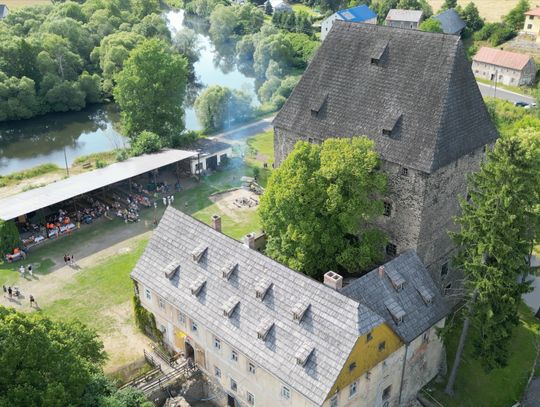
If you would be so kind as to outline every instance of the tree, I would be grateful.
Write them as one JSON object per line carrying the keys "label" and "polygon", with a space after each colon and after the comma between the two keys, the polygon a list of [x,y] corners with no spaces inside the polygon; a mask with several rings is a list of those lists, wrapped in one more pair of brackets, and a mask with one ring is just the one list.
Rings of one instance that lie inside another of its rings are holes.
{"label": "tree", "polygon": [[0,256],[3,258],[5,254],[12,253],[14,249],[19,247],[21,243],[18,231],[14,221],[4,221],[0,219]]}
{"label": "tree", "polygon": [[457,6],[457,0],[444,0],[444,2],[441,8],[442,11],[450,9],[455,9]]}
{"label": "tree", "polygon": [[525,18],[526,17],[524,13],[530,9],[530,5],[528,0],[519,0],[516,6],[512,9],[510,11],[507,15],[503,17],[503,21],[517,31],[523,29]]}
{"label": "tree", "polygon": [[131,153],[135,156],[152,153],[159,151],[162,147],[162,141],[158,135],[149,131],[143,131],[133,142],[131,146]]}
{"label": "tree", "polygon": [[439,20],[432,17],[430,17],[422,22],[419,27],[420,30],[428,32],[441,33],[443,33],[443,31]]}
{"label": "tree", "polygon": [[128,135],[133,138],[145,130],[157,133],[167,146],[173,135],[178,134],[184,129],[182,104],[184,99],[187,79],[187,58],[172,53],[168,45],[159,39],[153,39],[145,40],[132,51],[123,68],[115,77],[117,85],[113,92],[116,100],[122,111],[122,123]]}
{"label": "tree", "polygon": [[210,132],[222,129],[235,122],[241,122],[246,120],[252,115],[251,97],[242,92],[217,85],[209,87],[203,91],[195,101],[195,111],[200,124],[201,124],[206,132]]}
{"label": "tree", "polygon": [[266,1],[265,4],[265,13],[268,15],[272,15],[273,13],[273,9],[272,5],[270,1]]}
{"label": "tree", "polygon": [[457,10],[463,20],[466,24],[465,36],[469,36],[481,29],[484,25],[484,20],[480,16],[479,12],[476,6],[473,2],[469,2],[463,9],[459,8]]}
{"label": "tree", "polygon": [[261,201],[259,212],[263,228],[268,236],[267,255],[296,270],[312,276],[319,276],[329,270],[342,270],[346,272],[362,272],[382,260],[385,237],[381,232],[369,225],[374,218],[382,214],[382,202],[375,197],[384,191],[386,181],[383,174],[377,171],[378,157],[373,148],[373,142],[365,137],[357,137],[350,139],[327,139],[321,145],[299,142],[277,170],[273,172]]}
{"label": "tree", "polygon": [[537,194],[531,192],[531,183],[538,180],[537,168],[530,163],[524,146],[518,137],[506,137],[498,140],[493,151],[487,153],[487,160],[481,164],[480,171],[469,178],[469,200],[461,199],[462,214],[457,220],[460,230],[452,235],[459,251],[454,263],[465,274],[465,286],[468,292],[468,309],[459,347],[445,392],[453,394],[454,384],[462,354],[469,323],[474,326],[473,337],[476,358],[480,360],[487,371],[505,365],[513,329],[519,323],[518,310],[522,295],[527,287],[517,279],[528,270],[527,256],[530,252],[530,223],[539,219],[533,209],[537,203]]}

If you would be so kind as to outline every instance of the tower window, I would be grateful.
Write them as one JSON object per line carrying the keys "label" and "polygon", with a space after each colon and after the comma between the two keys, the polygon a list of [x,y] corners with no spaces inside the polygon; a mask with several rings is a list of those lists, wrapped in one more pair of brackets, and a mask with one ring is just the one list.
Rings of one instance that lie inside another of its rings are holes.
{"label": "tower window", "polygon": [[444,289],[444,295],[448,295],[452,287],[452,284],[450,283],[446,285]]}
{"label": "tower window", "polygon": [[386,201],[382,204],[384,204],[384,208],[383,215],[387,217],[390,217],[392,212],[392,204],[389,202]]}
{"label": "tower window", "polygon": [[441,267],[441,277],[443,278],[447,276],[448,272],[448,262],[445,262]]}
{"label": "tower window", "polygon": [[386,254],[389,256],[396,256],[397,252],[397,247],[396,245],[392,243],[388,243],[386,246]]}
{"label": "tower window", "polygon": [[408,176],[409,172],[408,168],[404,167],[402,167],[401,170],[401,175],[404,176]]}
{"label": "tower window", "polygon": [[379,352],[381,352],[385,350],[385,341],[383,341],[379,343],[378,348]]}

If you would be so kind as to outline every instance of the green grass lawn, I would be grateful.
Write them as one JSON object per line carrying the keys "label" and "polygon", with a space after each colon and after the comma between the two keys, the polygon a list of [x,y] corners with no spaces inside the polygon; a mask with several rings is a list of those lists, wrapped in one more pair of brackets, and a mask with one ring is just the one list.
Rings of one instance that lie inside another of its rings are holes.
{"label": "green grass lawn", "polygon": [[76,318],[102,335],[108,333],[115,327],[115,321],[113,317],[104,315],[113,307],[124,303],[133,297],[133,284],[130,278],[129,274],[140,257],[148,241],[147,239],[141,239],[131,251],[111,257],[93,267],[85,269],[76,275],[74,281],[65,285],[62,289],[62,297],[50,303],[45,303],[42,307],[43,314],[54,319],[65,320]]}
{"label": "green grass lawn", "polygon": [[[521,324],[515,329],[514,336],[510,345],[510,358],[506,367],[486,373],[477,360],[473,358],[474,350],[471,341],[467,342],[464,355],[458,375],[455,388],[456,392],[455,397],[451,398],[444,394],[444,387],[446,383],[436,384],[427,393],[431,395],[442,405],[446,407],[505,407],[513,405],[521,399],[536,353],[536,345],[540,339],[538,332],[540,325],[539,321],[535,319],[532,312],[523,304],[520,309],[520,318]],[[446,341],[447,349],[448,371],[450,371],[454,358],[455,352],[461,331],[461,324],[456,324]]]}
{"label": "green grass lawn", "polygon": [[321,15],[319,12],[314,10],[314,9],[307,6],[303,4],[295,3],[297,4],[292,4],[292,7],[295,12],[299,12],[301,11],[305,12],[314,17],[320,17]]}

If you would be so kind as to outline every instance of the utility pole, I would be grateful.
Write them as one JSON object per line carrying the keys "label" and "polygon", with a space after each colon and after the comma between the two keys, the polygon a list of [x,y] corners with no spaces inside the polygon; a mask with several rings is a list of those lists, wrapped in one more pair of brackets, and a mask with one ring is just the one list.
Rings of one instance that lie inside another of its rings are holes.
{"label": "utility pole", "polygon": [[497,84],[498,76],[498,72],[496,69],[495,74],[495,79],[494,94],[494,98],[496,98]]}
{"label": "utility pole", "polygon": [[64,150],[65,165],[67,176],[68,177],[70,176],[69,171],[67,160],[66,149],[64,145],[63,152]]}

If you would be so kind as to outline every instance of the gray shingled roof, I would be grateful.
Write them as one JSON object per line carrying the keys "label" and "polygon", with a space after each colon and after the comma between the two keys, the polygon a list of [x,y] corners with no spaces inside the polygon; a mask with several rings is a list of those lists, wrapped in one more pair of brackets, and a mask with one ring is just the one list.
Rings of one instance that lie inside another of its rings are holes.
{"label": "gray shingled roof", "polygon": [[419,23],[422,18],[423,13],[422,10],[417,10],[395,9],[390,9],[386,17],[386,20],[396,21],[417,22]]}
{"label": "gray shingled roof", "polygon": [[443,32],[447,34],[458,34],[465,28],[466,24],[461,18],[457,12],[453,9],[449,9],[433,17],[440,22]]}
{"label": "gray shingled roof", "polygon": [[[450,309],[432,279],[430,275],[414,251],[408,251],[384,265],[384,274],[382,278],[378,269],[373,270],[342,289],[341,293],[357,301],[367,304],[376,312],[385,318],[387,322],[392,328],[405,342],[409,343],[443,318],[449,313]],[[398,291],[393,285],[389,276],[398,273],[405,281],[402,289]],[[404,311],[403,321],[397,324],[395,318],[401,316]]]}
{"label": "gray shingled roof", "polygon": [[[136,280],[157,293],[245,355],[318,405],[323,403],[359,336],[384,323],[384,319],[363,305],[318,282],[288,268],[255,251],[181,212],[169,207],[131,275]],[[256,298],[255,288],[261,280],[273,282],[263,300]],[[256,334],[262,321],[274,323],[265,340],[258,339]],[[300,303],[310,305],[300,322],[293,319],[293,309]],[[209,247],[198,262],[193,260],[192,253],[196,247]],[[228,279],[223,278],[223,265],[239,264]],[[198,280],[207,282],[197,295],[191,293],[190,286]],[[165,274],[178,265],[179,269],[170,280]],[[304,367],[298,361],[308,357]],[[224,316],[224,311],[232,311],[230,317]],[[234,301],[240,302],[231,310]]]}
{"label": "gray shingled roof", "polygon": [[[329,137],[347,137],[366,135],[373,140],[382,159],[429,173],[482,146],[493,141],[499,136],[491,121],[466,57],[459,37],[376,25],[335,21],[331,30],[289,98],[274,120],[274,126],[293,132],[299,137],[322,139]],[[389,120],[400,116],[395,136],[382,135],[382,130]],[[381,51],[381,44],[387,45],[378,64],[372,64],[372,58]],[[312,106],[320,102],[322,94],[325,98],[318,113],[312,111]]]}

